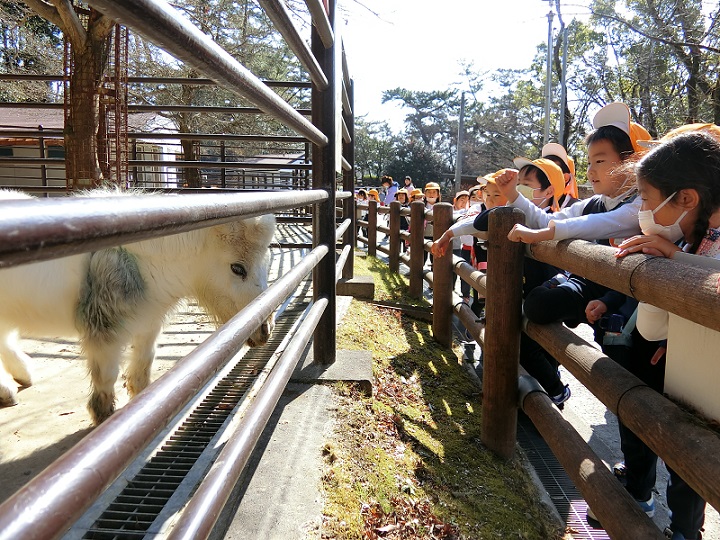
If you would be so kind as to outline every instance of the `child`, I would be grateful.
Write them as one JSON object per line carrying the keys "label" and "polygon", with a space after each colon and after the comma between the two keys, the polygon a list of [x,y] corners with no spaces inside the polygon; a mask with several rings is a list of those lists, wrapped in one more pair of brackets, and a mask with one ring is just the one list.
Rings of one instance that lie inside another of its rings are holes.
{"label": "child", "polygon": [[[518,176],[520,189],[524,188],[537,206],[549,210],[558,206],[558,199],[564,193],[565,181],[561,169],[551,161],[543,158],[532,161],[522,158],[516,158],[515,163],[520,169]],[[523,333],[521,337],[520,352],[520,363],[543,387],[560,409],[570,396],[570,388],[561,381],[557,368],[557,362],[553,359],[535,342]],[[467,221],[454,224],[433,246],[433,253],[443,254],[454,235],[470,233],[481,234],[486,237],[490,209],[505,203],[494,178],[490,176],[485,187],[489,210],[478,215],[470,225]],[[558,272],[556,268],[528,259],[523,270],[525,284],[523,288],[524,294]],[[503,175],[505,171],[498,171],[497,176]]]}
{"label": "child", "polygon": [[[425,207],[426,211],[432,211],[433,206],[437,203],[441,201],[441,193],[439,184],[435,182],[429,182],[425,185],[424,192]],[[425,221],[424,238],[427,239],[433,240],[434,231],[433,226],[433,222],[429,221]],[[425,262],[427,259],[427,252],[423,250]],[[432,255],[430,255],[430,262],[432,265]]]}
{"label": "child", "polygon": [[[469,212],[469,192],[464,190],[456,193],[453,202],[453,221],[456,222],[464,217]],[[471,260],[471,253],[469,249],[465,249],[463,239],[467,244],[468,238],[456,237],[453,240],[453,254],[464,259],[469,264]],[[470,286],[463,280],[461,280],[461,293],[464,301],[469,302]],[[458,277],[456,273],[453,276],[453,289],[456,286]]]}
{"label": "child", "polygon": [[[405,188],[402,188],[396,191],[395,197],[398,202],[400,202],[402,208],[408,208],[409,204],[409,194]],[[406,216],[400,215],[400,231],[409,231],[409,218]],[[406,241],[401,238],[401,250],[404,252],[406,249]]]}
{"label": "child", "polygon": [[[711,227],[711,219],[720,206],[720,143],[711,136],[701,133],[686,133],[670,139],[643,157],[635,168],[642,205],[638,218],[643,234],[621,242],[616,256],[622,257],[630,253],[640,253],[671,258],[681,250],[700,255],[717,257],[718,230]],[[704,519],[705,501],[668,467],[670,478],[667,489],[667,498],[671,513],[671,540],[695,540],[699,538]],[[628,475],[628,490],[650,489],[654,486],[656,458],[638,438],[621,426],[624,453],[627,440],[645,452],[644,464],[647,473]],[[637,315],[637,329],[649,339],[663,339],[667,337],[667,313],[641,303]],[[652,385],[659,393],[663,391],[662,380],[659,385]],[[628,473],[633,473],[633,466],[628,463]],[[645,370],[649,366],[638,366]]]}
{"label": "child", "polygon": [[[597,241],[607,245],[617,245],[621,240],[639,233],[637,218],[640,204],[632,176],[622,170],[622,163],[634,155],[637,142],[633,145],[630,133],[650,139],[641,126],[631,123],[628,107],[620,103],[611,103],[598,112],[592,122],[596,129],[587,138],[589,160],[588,175],[596,195],[553,214],[543,212],[517,193],[515,186],[517,178],[510,173],[498,178],[498,186],[505,191],[510,205],[522,209],[527,219],[527,226],[516,225],[508,235],[510,240],[531,243],[543,240],[574,238]],[[607,310],[616,311],[622,308],[626,297],[578,276],[571,276],[567,281],[563,275],[557,280],[552,280],[528,293],[523,307],[529,320],[541,324],[562,321],[572,327],[583,322],[595,323]],[[595,337],[600,341],[602,337],[599,332]]]}
{"label": "child", "polygon": [[381,179],[381,184],[385,190],[385,193],[382,204],[385,206],[389,206],[391,202],[395,200],[395,195],[398,189],[398,184],[393,180],[392,176],[384,175]]}
{"label": "child", "polygon": [[565,179],[564,195],[558,199],[559,209],[563,209],[579,201],[579,193],[575,176],[575,172],[574,161],[569,157],[565,148],[561,145],[557,143],[546,143],[541,150],[541,156],[552,161],[561,168]]}

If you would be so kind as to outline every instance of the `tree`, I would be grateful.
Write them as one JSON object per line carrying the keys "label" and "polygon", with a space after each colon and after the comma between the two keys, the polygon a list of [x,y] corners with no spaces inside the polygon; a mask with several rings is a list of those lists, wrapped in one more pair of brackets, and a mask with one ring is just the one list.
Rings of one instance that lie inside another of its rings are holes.
{"label": "tree", "polygon": [[99,91],[108,63],[108,51],[109,39],[115,23],[110,19],[92,8],[86,9],[81,6],[74,6],[69,2],[61,0],[25,0],[26,4],[38,14],[62,30],[63,34],[70,45],[72,67],[69,84],[70,91],[69,102],[70,114],[65,126],[66,173],[68,184],[75,188],[88,188],[102,183],[103,177],[98,161]]}
{"label": "tree", "polygon": [[387,122],[367,122],[362,118],[357,118],[355,129],[355,166],[357,179],[364,183],[364,179],[368,178],[378,180],[386,171],[387,165],[391,162],[395,154],[397,138],[393,136]]}
{"label": "tree", "polygon": [[[35,74],[60,73],[62,65],[62,36],[57,28],[44,19],[36,15],[22,2],[8,1],[0,1],[0,73],[30,73]],[[0,101],[57,101],[57,87],[45,82],[23,81],[4,81],[0,87]]]}
{"label": "tree", "polygon": [[388,164],[384,171],[395,179],[400,179],[407,175],[412,176],[415,187],[421,187],[430,181],[440,182],[443,174],[446,170],[441,157],[423,141],[413,138],[396,142],[395,156]]}

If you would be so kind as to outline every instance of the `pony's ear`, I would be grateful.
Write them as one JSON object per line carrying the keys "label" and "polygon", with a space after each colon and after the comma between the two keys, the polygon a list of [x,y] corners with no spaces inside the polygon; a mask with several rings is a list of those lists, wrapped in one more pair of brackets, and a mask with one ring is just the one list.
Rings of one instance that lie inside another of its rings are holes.
{"label": "pony's ear", "polygon": [[270,244],[275,232],[275,218],[273,214],[269,214],[237,221],[217,226],[216,229],[218,236],[222,241],[230,243],[237,243],[241,242],[251,244],[265,248]]}

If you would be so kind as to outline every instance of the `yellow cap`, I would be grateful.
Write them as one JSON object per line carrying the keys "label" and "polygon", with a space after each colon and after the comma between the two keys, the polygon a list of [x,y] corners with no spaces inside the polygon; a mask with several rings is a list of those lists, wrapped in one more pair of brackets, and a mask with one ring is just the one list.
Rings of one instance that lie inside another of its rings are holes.
{"label": "yellow cap", "polygon": [[554,189],[554,205],[557,209],[557,201],[565,193],[565,181],[563,172],[557,164],[550,160],[545,158],[540,158],[532,161],[523,157],[518,157],[514,159],[515,166],[519,169],[529,165],[534,166],[543,171]]}
{"label": "yellow cap", "polygon": [[426,191],[430,189],[435,189],[439,191],[440,191],[440,187],[438,183],[434,182],[427,182],[424,188],[425,192]]}

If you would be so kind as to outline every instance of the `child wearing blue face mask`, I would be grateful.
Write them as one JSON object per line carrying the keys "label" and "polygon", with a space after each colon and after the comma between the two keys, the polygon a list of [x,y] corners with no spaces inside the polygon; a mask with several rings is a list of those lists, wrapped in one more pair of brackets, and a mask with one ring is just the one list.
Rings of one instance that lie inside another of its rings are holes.
{"label": "child wearing blue face mask", "polygon": [[[621,243],[616,256],[621,257],[631,253],[637,253],[674,258],[681,252],[718,258],[720,253],[720,232],[712,222],[720,206],[720,143],[711,136],[701,133],[688,133],[671,139],[653,150],[641,159],[636,168],[638,188],[642,203],[638,219],[643,234],[631,238]],[[668,467],[670,478],[667,489],[667,499],[671,514],[670,532],[672,540],[698,540],[704,521],[705,501]],[[647,489],[655,484],[656,456],[631,432],[620,424],[623,450],[628,461],[627,446],[634,453],[634,474],[629,478],[628,489]],[[646,339],[659,340],[667,338],[667,312],[641,303],[637,315],[637,329]],[[661,372],[660,384],[649,384],[659,392],[663,391],[664,368],[660,363],[652,366],[636,366],[641,372],[653,369]]]}

